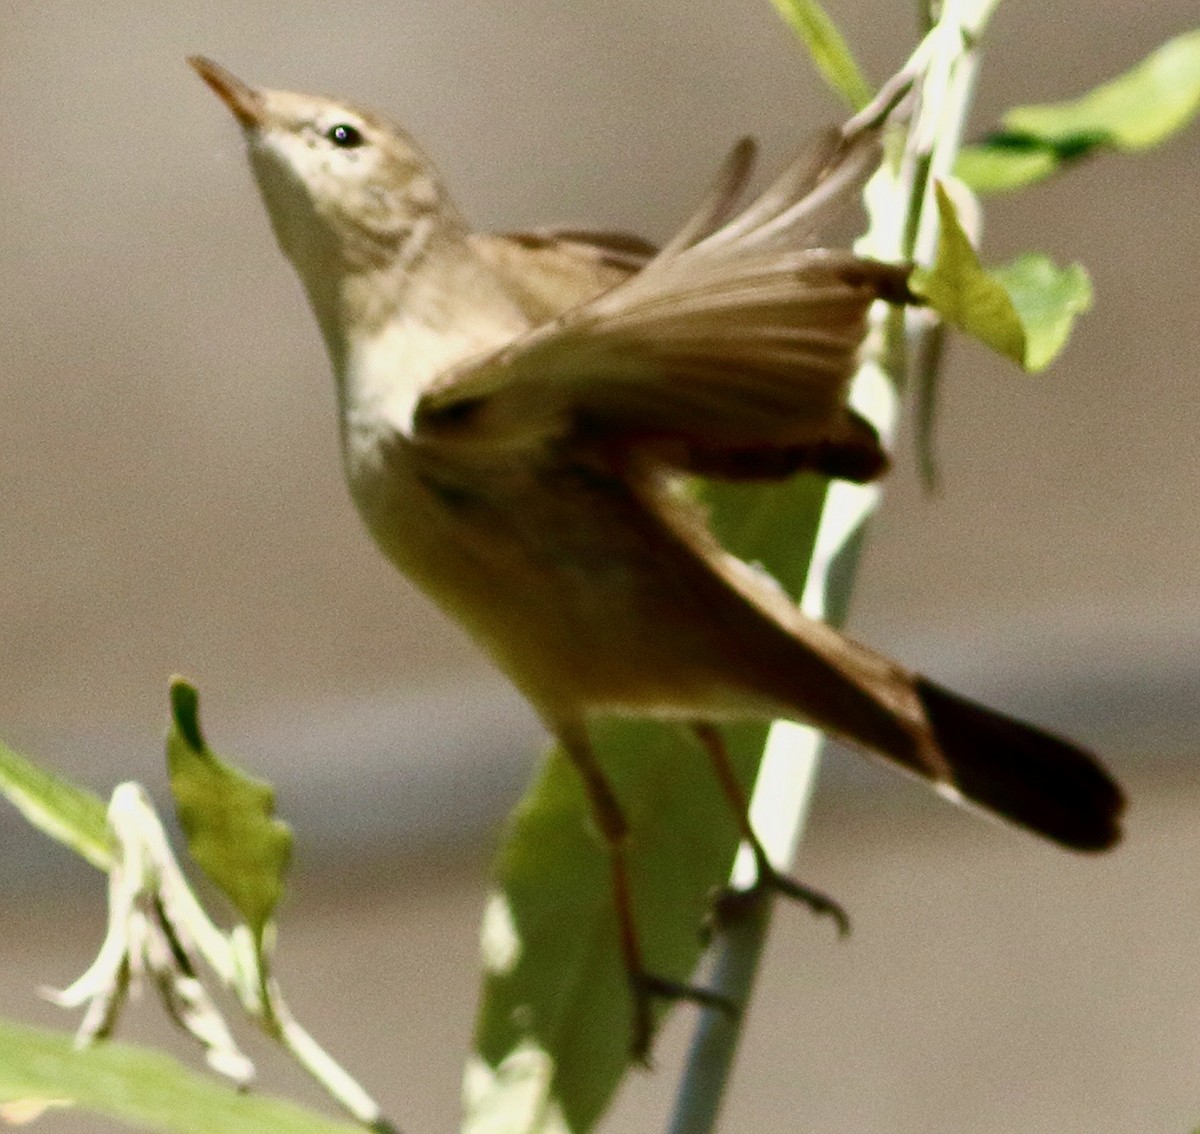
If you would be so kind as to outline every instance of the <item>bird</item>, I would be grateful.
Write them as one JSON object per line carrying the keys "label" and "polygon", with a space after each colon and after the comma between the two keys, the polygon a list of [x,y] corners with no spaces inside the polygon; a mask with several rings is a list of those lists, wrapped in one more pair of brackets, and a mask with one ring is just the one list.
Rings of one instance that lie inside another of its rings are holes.
{"label": "bird", "polygon": [[593,819],[607,846],[624,963],[631,990],[634,1052],[646,1052],[656,996],[714,1000],[706,990],[663,979],[645,968],[628,886],[625,814],[588,740],[588,722],[600,714],[659,719],[690,727],[707,752],[755,855],[760,885],[780,889],[841,920],[839,906],[775,869],[756,838],[720,732],[723,721],[785,719],[810,724],[928,782],[938,791],[1078,851],[1107,850],[1119,840],[1123,791],[1092,753],[1061,737],[983,707],[819,621],[808,619],[765,572],[722,549],[689,487],[695,477],[747,482],[779,480],[805,471],[864,483],[884,474],[889,460],[876,431],[846,403],[874,302],[910,303],[909,266],[859,257],[840,234],[881,156],[882,115],[860,116],[826,134],[755,198],[742,205],[756,152],[749,139],[736,144],[698,208],[661,249],[622,234],[549,229],[508,235],[473,231],[423,149],[388,118],[337,99],[252,86],[204,56],[188,60],[236,119],[276,239],[302,281],[330,358],[335,384],[342,460],[352,500],[381,552],[469,633],[530,702],[581,777]]}

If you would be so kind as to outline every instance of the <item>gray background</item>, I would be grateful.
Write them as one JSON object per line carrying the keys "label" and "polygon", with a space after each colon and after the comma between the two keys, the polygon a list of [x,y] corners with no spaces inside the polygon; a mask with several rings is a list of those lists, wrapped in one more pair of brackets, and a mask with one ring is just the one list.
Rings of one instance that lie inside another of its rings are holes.
{"label": "gray background", "polygon": [[[475,930],[486,871],[477,848],[526,778],[539,733],[529,713],[457,630],[414,593],[368,544],[340,483],[327,363],[295,278],[274,247],[230,120],[182,60],[203,51],[254,83],[337,93],[400,117],[435,155],[469,216],[495,229],[567,221],[667,237],[733,138],[754,132],[774,167],[839,113],[764,0],[582,4],[170,3],[11,3],[0,9],[0,119],[5,131],[0,232],[0,736],[103,789],[134,775],[160,792],[166,676],[180,670],[199,682],[211,738],[275,780],[302,833],[295,902],[284,926],[283,968],[296,1000],[412,1131],[450,1127],[472,1010]],[[782,916],[727,1127],[929,1132],[1183,1130],[1200,1120],[1200,909],[1195,826],[1200,527],[1196,521],[1197,149],[1195,132],[1148,156],[1101,159],[1063,180],[989,206],[986,255],[1000,261],[1031,247],[1089,265],[1098,301],[1052,374],[1031,379],[966,343],[952,349],[942,409],[943,495],[931,500],[915,483],[908,430],[863,564],[852,624],[857,634],[958,687],[1072,733],[1105,751],[1134,791],[1128,845],[1104,861],[1080,860],[924,801],[918,791],[839,759],[821,796],[801,871],[851,906],[859,932],[842,948],[798,912]],[[1075,93],[1121,70],[1194,18],[1194,5],[1006,2],[991,31],[976,121],[985,126],[1007,105]],[[28,996],[36,983],[69,981],[99,933],[93,881],[0,812],[6,892],[0,1008],[26,1018],[55,1019]],[[835,5],[876,79],[900,62],[912,39],[909,5]],[[668,1035],[657,1076],[635,1083],[611,1129],[641,1129],[664,1106],[684,1020]],[[41,885],[72,900],[36,900]]]}

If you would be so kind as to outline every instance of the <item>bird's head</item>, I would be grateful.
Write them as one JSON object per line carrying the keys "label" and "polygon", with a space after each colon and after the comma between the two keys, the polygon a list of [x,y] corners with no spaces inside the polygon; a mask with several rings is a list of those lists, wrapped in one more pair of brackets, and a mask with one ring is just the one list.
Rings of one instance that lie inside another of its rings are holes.
{"label": "bird's head", "polygon": [[309,287],[347,272],[366,271],[416,259],[436,232],[462,224],[430,163],[403,130],[372,113],[329,98],[252,87],[205,57],[192,57],[189,62],[234,115],[244,134],[253,170],[279,243]]}

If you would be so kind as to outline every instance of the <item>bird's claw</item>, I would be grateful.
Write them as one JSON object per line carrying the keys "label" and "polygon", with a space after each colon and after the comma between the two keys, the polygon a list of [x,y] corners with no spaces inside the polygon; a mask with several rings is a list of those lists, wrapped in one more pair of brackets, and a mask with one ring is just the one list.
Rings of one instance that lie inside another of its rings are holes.
{"label": "bird's claw", "polygon": [[645,1066],[649,1066],[649,1054],[654,1027],[653,1004],[654,1000],[686,1001],[704,1008],[715,1009],[735,1019],[740,1013],[740,1007],[728,997],[708,988],[674,980],[642,971],[630,973],[630,984],[634,1005],[633,1023],[632,1056],[635,1061]]}
{"label": "bird's claw", "polygon": [[832,918],[840,937],[848,936],[851,927],[849,916],[840,904],[821,892],[803,884],[768,865],[759,863],[756,881],[746,889],[727,886],[718,892],[712,904],[710,927],[716,929],[736,924],[752,914],[770,893],[776,893],[805,905],[815,914]]}

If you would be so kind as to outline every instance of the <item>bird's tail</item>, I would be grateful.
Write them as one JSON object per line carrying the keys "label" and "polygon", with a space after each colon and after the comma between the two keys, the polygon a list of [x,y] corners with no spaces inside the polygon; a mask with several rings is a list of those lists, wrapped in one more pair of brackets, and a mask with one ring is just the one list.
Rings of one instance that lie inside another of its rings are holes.
{"label": "bird's tail", "polygon": [[1118,842],[1125,796],[1095,754],[1068,740],[979,705],[829,629],[799,624],[788,666],[776,665],[774,674],[788,673],[793,714],[883,756],[934,785],[949,789],[969,803],[1075,850],[1100,851]]}
{"label": "bird's tail", "polygon": [[1094,755],[1067,740],[988,709],[918,676],[914,686],[953,785],[963,796],[986,809],[1076,850],[1097,851],[1112,847],[1120,838],[1119,820],[1124,804],[1123,792]]}

